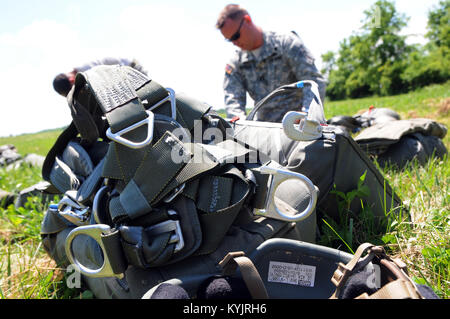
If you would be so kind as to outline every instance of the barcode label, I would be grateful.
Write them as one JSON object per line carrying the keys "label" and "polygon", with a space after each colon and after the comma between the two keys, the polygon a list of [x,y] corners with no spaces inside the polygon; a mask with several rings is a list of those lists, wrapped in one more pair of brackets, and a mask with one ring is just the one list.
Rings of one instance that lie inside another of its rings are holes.
{"label": "barcode label", "polygon": [[268,282],[273,282],[289,284],[302,286],[307,287],[314,287],[314,284],[316,268],[315,266],[306,265],[280,262],[270,261],[269,265],[268,278]]}

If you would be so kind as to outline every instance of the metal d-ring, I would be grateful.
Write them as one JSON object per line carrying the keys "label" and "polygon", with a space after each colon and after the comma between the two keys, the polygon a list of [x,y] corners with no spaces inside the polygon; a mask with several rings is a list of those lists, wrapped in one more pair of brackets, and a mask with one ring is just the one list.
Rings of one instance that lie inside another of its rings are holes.
{"label": "metal d-ring", "polygon": [[175,92],[173,89],[169,88],[165,88],[168,92],[168,96],[163,99],[155,104],[148,108],[149,111],[151,111],[155,109],[164,103],[170,100],[171,106],[171,116],[173,120],[176,120],[176,103]]}
{"label": "metal d-ring", "polygon": [[[175,91],[170,88],[166,88],[168,96],[149,107],[146,111],[148,117],[123,129],[116,133],[112,133],[110,126],[106,132],[107,137],[112,140],[116,142],[126,146],[134,149],[138,149],[144,147],[148,145],[152,142],[153,137],[154,121],[154,115],[152,111],[161,105],[170,100],[171,108],[171,116],[173,120],[176,120],[176,102]],[[139,142],[134,142],[124,138],[123,135],[147,123],[148,127],[147,137],[143,141]]]}
{"label": "metal d-ring", "polygon": [[[306,219],[314,210],[316,205],[318,190],[311,180],[302,174],[283,169],[281,165],[272,161],[266,165],[260,167],[260,173],[272,175],[270,186],[266,199],[265,207],[262,209],[254,207],[253,214],[280,220],[292,222],[297,222]],[[309,192],[310,198],[308,205],[303,212],[293,215],[289,215],[280,210],[276,203],[275,196],[276,191],[279,186],[288,179],[296,179],[302,181],[307,187]]]}
{"label": "metal d-ring", "polygon": [[[81,226],[74,229],[69,233],[66,239],[65,246],[65,251],[70,263],[76,265],[79,269],[82,274],[87,276],[96,278],[101,277],[114,277],[123,278],[123,274],[117,274],[113,271],[107,252],[103,243],[101,239],[102,235],[105,235],[111,232],[110,226],[103,224],[95,224],[93,225]],[[85,235],[90,237],[95,240],[100,247],[103,253],[103,264],[100,268],[96,269],[92,269],[85,266],[79,262],[76,258],[72,247],[72,243],[75,238],[81,235]]]}
{"label": "metal d-ring", "polygon": [[[126,146],[130,148],[136,149],[144,147],[150,144],[153,138],[154,116],[153,112],[146,110],[148,117],[123,129],[116,133],[112,133],[110,126],[106,132],[107,137],[112,140],[116,142]],[[124,138],[122,135],[127,133],[141,126],[146,124],[148,125],[147,137],[143,141],[139,142],[134,142]]]}

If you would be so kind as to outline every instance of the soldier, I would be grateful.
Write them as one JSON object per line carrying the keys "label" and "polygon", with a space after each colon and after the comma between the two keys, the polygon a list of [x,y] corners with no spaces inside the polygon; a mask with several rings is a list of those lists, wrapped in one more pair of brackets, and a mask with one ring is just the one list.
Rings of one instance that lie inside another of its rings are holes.
{"label": "soldier", "polygon": [[142,73],[147,74],[147,72],[135,59],[131,60],[123,58],[106,57],[106,58],[95,60],[78,67],[76,67],[71,71],[67,73],[60,73],[55,77],[53,82],[53,86],[56,92],[65,97],[67,96],[74,83],[76,74],[79,72],[83,72],[88,70],[95,66],[100,65],[123,65],[132,67]]}
{"label": "soldier", "polygon": [[[280,86],[303,80],[314,80],[318,85],[322,102],[324,98],[326,85],[325,80],[314,64],[314,58],[296,33],[282,34],[270,31],[265,31],[253,23],[247,11],[238,5],[229,4],[225,7],[220,14],[215,27],[220,30],[224,38],[240,48],[225,68],[224,88],[225,102],[227,117],[238,116],[245,119],[246,91],[256,103]],[[260,121],[280,122],[286,112],[293,110],[301,110],[306,111],[313,97],[309,90],[296,90],[288,94],[274,98],[264,105],[256,115],[256,119]]]}

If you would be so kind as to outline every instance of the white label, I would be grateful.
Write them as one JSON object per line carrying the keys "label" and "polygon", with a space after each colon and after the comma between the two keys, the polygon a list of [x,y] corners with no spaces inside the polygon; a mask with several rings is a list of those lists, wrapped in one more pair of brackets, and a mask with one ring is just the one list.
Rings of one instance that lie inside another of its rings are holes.
{"label": "white label", "polygon": [[314,287],[315,274],[316,268],[315,266],[306,265],[280,262],[270,261],[269,265],[268,278],[268,282],[274,282],[297,285],[301,286],[310,287]]}

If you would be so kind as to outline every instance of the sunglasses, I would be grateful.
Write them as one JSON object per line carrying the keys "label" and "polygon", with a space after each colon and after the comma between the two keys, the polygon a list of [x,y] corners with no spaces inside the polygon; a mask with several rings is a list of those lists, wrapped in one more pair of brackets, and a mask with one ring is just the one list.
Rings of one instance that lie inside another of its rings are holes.
{"label": "sunglasses", "polygon": [[235,41],[239,39],[241,34],[240,35],[240,30],[244,21],[244,17],[241,21],[238,29],[230,38],[226,39],[227,41],[231,42]]}

